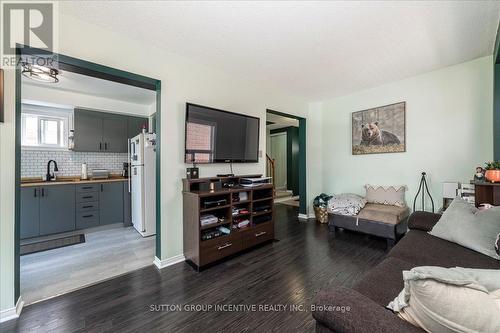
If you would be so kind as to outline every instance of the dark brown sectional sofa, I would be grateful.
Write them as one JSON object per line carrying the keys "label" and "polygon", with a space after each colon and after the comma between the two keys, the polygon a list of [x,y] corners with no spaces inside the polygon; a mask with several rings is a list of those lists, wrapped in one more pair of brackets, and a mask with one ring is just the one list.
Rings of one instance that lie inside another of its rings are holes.
{"label": "dark brown sectional sofa", "polygon": [[[396,297],[403,288],[402,271],[418,266],[425,266],[460,267],[490,269],[500,269],[500,261],[473,251],[451,242],[446,241],[430,235],[428,233],[439,219],[441,215],[425,212],[414,212],[408,220],[409,231],[388,254],[385,260],[370,271],[352,288],[340,287],[335,289],[321,291],[317,296],[314,302],[317,310],[313,312],[313,316],[316,320],[316,332],[353,332],[357,333],[416,332],[425,332],[401,319],[385,306]],[[350,307],[350,311],[328,311],[327,305]]]}

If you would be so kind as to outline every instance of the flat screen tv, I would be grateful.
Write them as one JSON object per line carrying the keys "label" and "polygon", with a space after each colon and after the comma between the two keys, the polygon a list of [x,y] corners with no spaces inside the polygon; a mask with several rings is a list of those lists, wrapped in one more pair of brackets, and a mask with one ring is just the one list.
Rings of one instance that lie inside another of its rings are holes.
{"label": "flat screen tv", "polygon": [[259,133],[260,119],[258,118],[189,103],[186,103],[186,110],[185,137],[185,163],[227,163],[231,162],[242,163],[258,163]]}

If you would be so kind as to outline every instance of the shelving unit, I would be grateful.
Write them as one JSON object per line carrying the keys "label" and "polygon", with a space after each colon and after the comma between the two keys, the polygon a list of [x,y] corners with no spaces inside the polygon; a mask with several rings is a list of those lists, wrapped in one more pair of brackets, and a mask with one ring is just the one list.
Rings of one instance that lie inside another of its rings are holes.
{"label": "shelving unit", "polygon": [[[187,262],[197,269],[254,246],[274,239],[274,230],[273,189],[272,184],[267,184],[252,188],[239,186],[240,178],[259,177],[261,175],[247,175],[245,176],[204,178],[198,179],[183,179],[184,239],[184,253]],[[204,233],[217,230],[222,225],[230,230],[230,234],[225,234],[206,240],[201,239]],[[219,222],[201,227],[200,218],[207,214],[212,214],[219,218]],[[248,220],[250,224],[246,228],[237,229],[237,223],[241,220]],[[233,208],[241,209],[246,208],[247,213],[233,215]],[[240,192],[246,192],[246,200],[239,201],[235,200]],[[202,188],[210,188],[209,184],[217,184],[213,190],[203,191]],[[219,201],[219,206],[209,207],[211,202]],[[234,187],[223,187],[229,183],[233,183]],[[259,211],[262,206],[266,206],[266,211]]]}

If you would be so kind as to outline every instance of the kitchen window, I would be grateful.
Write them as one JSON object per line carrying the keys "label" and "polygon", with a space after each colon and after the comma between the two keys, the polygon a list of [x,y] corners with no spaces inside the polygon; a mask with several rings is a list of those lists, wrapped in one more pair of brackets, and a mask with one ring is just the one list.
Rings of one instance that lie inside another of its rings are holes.
{"label": "kitchen window", "polygon": [[22,134],[21,141],[23,149],[68,149],[68,145],[69,127],[72,121],[72,110],[33,105],[27,105],[23,104],[21,119],[21,130]]}

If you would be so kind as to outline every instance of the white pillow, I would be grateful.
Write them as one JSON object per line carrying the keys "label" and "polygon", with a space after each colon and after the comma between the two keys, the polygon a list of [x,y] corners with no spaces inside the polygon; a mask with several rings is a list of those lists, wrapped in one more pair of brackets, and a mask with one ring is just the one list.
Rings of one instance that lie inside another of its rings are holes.
{"label": "white pillow", "polygon": [[500,270],[487,270],[456,268],[446,268],[427,266],[413,268],[411,271],[403,271],[404,289],[387,307],[398,313],[399,317],[429,332],[500,332],[500,279]]}

